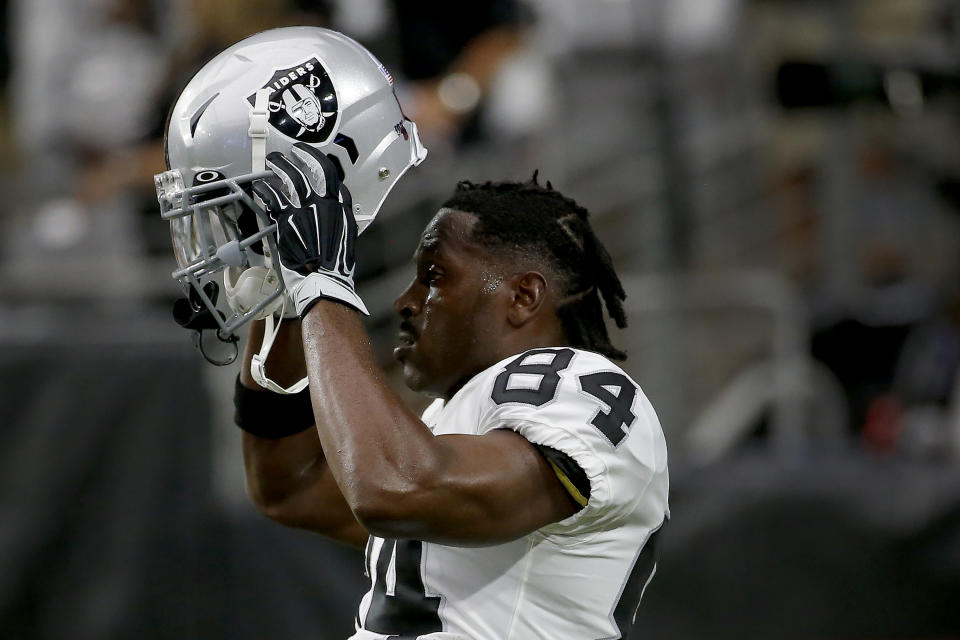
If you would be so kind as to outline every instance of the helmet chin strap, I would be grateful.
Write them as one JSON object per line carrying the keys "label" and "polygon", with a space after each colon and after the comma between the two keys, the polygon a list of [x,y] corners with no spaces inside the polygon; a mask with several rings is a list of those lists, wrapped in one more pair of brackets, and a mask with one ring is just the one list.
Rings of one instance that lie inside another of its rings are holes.
{"label": "helmet chin strap", "polygon": [[264,338],[259,353],[252,356],[251,365],[251,375],[258,385],[273,392],[281,394],[296,394],[308,386],[308,377],[303,378],[289,387],[283,387],[269,378],[265,372],[265,366],[268,354],[278,333],[280,324],[283,319],[282,313],[288,303],[285,298],[281,312],[281,317],[275,321],[273,314],[268,315],[265,320]]}
{"label": "helmet chin strap", "polygon": [[[278,333],[280,324],[283,320],[287,304],[287,297],[284,293],[284,301],[280,311],[280,317],[275,320],[273,314],[268,314],[265,319],[265,327],[263,340],[259,353],[253,355],[251,363],[251,375],[258,385],[273,392],[281,394],[296,394],[308,386],[307,376],[288,387],[283,387],[269,378],[265,371],[266,360]],[[251,140],[251,172],[261,172],[265,170],[267,127],[269,114],[268,102],[271,89],[260,89],[256,94],[254,105],[250,114],[250,123],[248,134]],[[270,259],[269,248],[264,240],[265,258]]]}

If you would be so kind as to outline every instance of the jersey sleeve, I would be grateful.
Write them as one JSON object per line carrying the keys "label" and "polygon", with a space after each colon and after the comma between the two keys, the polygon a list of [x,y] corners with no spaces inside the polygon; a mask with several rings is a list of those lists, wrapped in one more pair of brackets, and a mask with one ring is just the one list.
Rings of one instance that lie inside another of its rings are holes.
{"label": "jersey sleeve", "polygon": [[665,491],[660,490],[661,482],[652,482],[655,478],[666,479],[666,448],[657,416],[638,385],[617,366],[600,355],[566,348],[531,350],[506,363],[491,374],[479,432],[484,433],[501,428],[513,429],[533,444],[561,451],[580,467],[589,482],[589,497],[585,507],[569,518],[544,529],[549,534],[582,533],[615,525],[627,514],[634,512],[638,501],[647,500],[662,515],[667,509]]}

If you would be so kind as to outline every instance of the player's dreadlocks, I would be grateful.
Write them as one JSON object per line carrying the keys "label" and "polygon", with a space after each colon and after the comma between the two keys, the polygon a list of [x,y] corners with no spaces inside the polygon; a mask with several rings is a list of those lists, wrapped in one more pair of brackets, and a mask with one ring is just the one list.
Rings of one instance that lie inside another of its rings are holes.
{"label": "player's dreadlocks", "polygon": [[622,301],[626,296],[608,253],[594,233],[588,220],[589,211],[554,189],[548,180],[545,187],[539,184],[536,171],[531,180],[525,183],[505,182],[488,182],[480,184],[464,181],[458,183],[455,193],[441,206],[470,213],[478,218],[473,230],[473,240],[494,251],[520,257],[538,256],[547,261],[545,265],[558,280],[557,284],[564,298],[558,306],[557,314],[570,345],[597,352],[615,360],[624,360],[627,354],[611,345],[604,321],[600,299],[601,295],[609,314],[620,328],[624,328],[627,323]]}

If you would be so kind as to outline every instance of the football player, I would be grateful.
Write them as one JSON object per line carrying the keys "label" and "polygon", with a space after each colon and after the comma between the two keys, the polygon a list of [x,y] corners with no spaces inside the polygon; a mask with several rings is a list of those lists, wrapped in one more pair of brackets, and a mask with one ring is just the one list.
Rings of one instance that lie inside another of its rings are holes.
{"label": "football player", "polygon": [[[164,215],[173,221],[181,277],[192,289],[181,323],[192,328],[219,327],[219,335],[235,326],[215,309],[215,290],[202,288],[197,278],[230,268],[240,273],[228,290],[234,311],[266,320],[254,323],[236,390],[236,420],[242,430],[248,489],[255,504],[271,519],[365,548],[370,588],[360,603],[354,640],[416,638],[425,640],[539,638],[579,640],[628,637],[644,590],[655,573],[655,541],[669,514],[666,446],[656,414],[637,384],[614,362],[625,357],[608,339],[603,307],[620,327],[625,326],[624,293],[606,251],[590,227],[587,211],[546,183],[461,183],[424,230],[414,253],[416,277],[394,302],[400,327],[395,353],[408,386],[436,399],[420,417],[412,413],[384,380],[359,317],[367,310],[353,283],[358,232],[370,221],[396,177],[423,157],[414,125],[392,110],[361,125],[357,119],[386,93],[360,94],[387,82],[374,63],[343,48],[360,46],[342,36],[285,32],[287,56],[274,33],[227,52],[211,74],[232,73],[230,79],[205,77],[176,105],[169,129],[187,142],[168,141],[170,173],[157,179]],[[278,78],[296,76],[310,64],[332,114],[323,131],[305,133],[281,119],[265,120]],[[248,110],[249,127],[230,135],[218,128],[228,112],[245,128]],[[286,304],[265,286],[279,273]],[[297,318],[271,327],[275,314]],[[356,65],[353,76],[342,72],[347,61]],[[253,272],[256,288],[240,281]],[[306,385],[279,386],[306,377]],[[241,219],[252,210],[258,224]]]}
{"label": "football player", "polygon": [[586,210],[554,190],[535,183],[461,184],[424,230],[415,253],[416,277],[394,302],[401,325],[395,352],[407,385],[436,399],[421,417],[412,414],[383,380],[358,315],[365,307],[353,287],[356,225],[350,221],[350,196],[321,155],[304,146],[269,160],[278,177],[256,183],[253,190],[279,222],[278,243],[284,280],[303,324],[285,329],[282,350],[271,357],[285,378],[297,377],[305,361],[310,393],[297,423],[277,424],[287,412],[253,406],[298,401],[259,390],[244,366],[237,395],[250,495],[272,519],[364,547],[371,588],[361,602],[355,638],[627,638],[642,592],[655,572],[654,539],[668,515],[666,449],[656,414],[637,385],[613,361],[624,357],[607,339],[601,298],[619,326],[624,324],[621,287],[606,252],[590,228]]}

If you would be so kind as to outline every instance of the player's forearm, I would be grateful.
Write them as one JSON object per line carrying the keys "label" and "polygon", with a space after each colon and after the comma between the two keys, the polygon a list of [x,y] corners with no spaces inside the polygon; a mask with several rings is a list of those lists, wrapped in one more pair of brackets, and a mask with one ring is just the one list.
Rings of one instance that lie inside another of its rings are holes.
{"label": "player's forearm", "polygon": [[[256,507],[273,518],[290,497],[305,491],[316,479],[316,471],[325,464],[318,438],[312,429],[301,433],[282,438],[262,438],[247,432],[243,433],[243,453],[248,493]],[[284,320],[281,325],[266,365],[267,374],[282,385],[289,385],[304,375],[305,369],[300,342],[300,323],[296,320]],[[245,388],[268,394],[255,382],[250,373],[251,356],[258,351],[263,339],[264,322],[253,322],[246,346],[239,380]],[[275,420],[284,420],[289,416],[277,415]]]}
{"label": "player's forearm", "polygon": [[248,494],[255,505],[265,514],[275,518],[291,498],[305,491],[315,482],[325,462],[316,434],[310,431],[280,439],[265,439],[244,432],[243,439],[243,454]]}
{"label": "player's forearm", "polygon": [[440,463],[441,449],[430,431],[387,385],[373,356],[366,333],[356,313],[342,305],[325,301],[317,304],[304,318],[303,341],[318,432],[332,472],[352,510],[362,522],[390,520],[395,513],[398,519],[409,515],[415,518],[417,498],[430,483]]}
{"label": "player's forearm", "polygon": [[307,529],[360,548],[365,544],[368,533],[357,521],[343,497],[324,460],[315,429],[311,429],[300,434],[286,438],[274,440],[261,439],[248,434],[244,435],[244,456],[246,467],[248,492],[253,502],[264,515],[283,525]]}
{"label": "player's forearm", "polygon": [[[287,386],[301,379],[306,373],[301,343],[301,322],[295,318],[283,320],[279,325],[276,336],[265,365],[266,372],[269,377],[283,386]],[[257,390],[261,389],[251,375],[250,366],[253,355],[259,351],[263,341],[265,325],[264,321],[255,321],[251,323],[240,373],[240,381],[247,388]]]}

